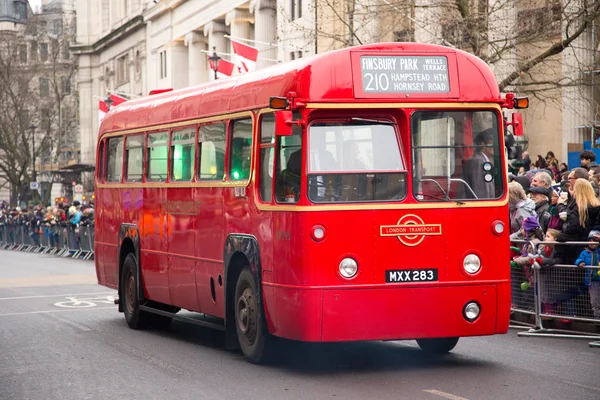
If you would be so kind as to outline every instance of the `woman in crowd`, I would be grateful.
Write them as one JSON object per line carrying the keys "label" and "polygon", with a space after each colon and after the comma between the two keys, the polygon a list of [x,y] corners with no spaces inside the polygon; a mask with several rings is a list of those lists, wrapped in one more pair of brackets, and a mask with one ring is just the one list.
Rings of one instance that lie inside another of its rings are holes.
{"label": "woman in crowd", "polygon": [[[595,225],[598,225],[598,221],[600,214],[600,201],[596,196],[591,183],[583,178],[577,178],[569,189],[570,194],[568,198],[562,197],[558,199],[557,210],[559,215],[563,221],[562,231],[558,238],[558,241],[586,241],[589,233]],[[568,246],[570,249],[568,257],[566,261],[572,264],[582,248]]]}
{"label": "woman in crowd", "polygon": [[535,205],[534,200],[528,199],[522,186],[517,182],[511,182],[509,185],[509,208],[510,212],[511,234],[520,231],[524,220],[528,217],[536,215],[535,210]]}

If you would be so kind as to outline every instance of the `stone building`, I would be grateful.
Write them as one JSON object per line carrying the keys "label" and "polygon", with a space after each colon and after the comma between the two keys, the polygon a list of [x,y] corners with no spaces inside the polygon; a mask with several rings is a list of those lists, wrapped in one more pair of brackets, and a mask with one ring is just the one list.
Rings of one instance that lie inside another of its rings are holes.
{"label": "stone building", "polygon": [[78,170],[80,146],[77,135],[79,128],[77,118],[76,62],[69,50],[70,43],[75,40],[75,18],[73,0],[43,0],[41,9],[35,14],[26,1],[12,1],[0,0],[0,26],[3,36],[11,35],[2,50],[13,62],[3,62],[3,71],[18,88],[18,95],[10,105],[14,110],[8,115],[15,115],[18,122],[14,128],[15,132],[28,132],[27,139],[20,142],[6,143],[17,147],[11,150],[6,147],[5,151],[14,151],[16,156],[2,161],[17,162],[13,169],[17,171],[26,168],[19,181],[19,185],[5,185],[10,195],[0,193],[0,199],[10,199],[13,204],[31,201],[34,194],[30,190],[30,181],[36,181],[40,184],[36,199],[49,203],[56,197],[72,196],[72,186],[64,183],[79,179]]}

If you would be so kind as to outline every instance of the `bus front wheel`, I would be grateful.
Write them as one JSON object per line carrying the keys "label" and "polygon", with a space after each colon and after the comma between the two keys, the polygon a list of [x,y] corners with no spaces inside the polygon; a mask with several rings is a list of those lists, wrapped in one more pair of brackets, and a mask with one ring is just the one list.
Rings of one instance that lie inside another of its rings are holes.
{"label": "bus front wheel", "polygon": [[444,354],[450,352],[456,345],[459,339],[458,337],[454,337],[450,338],[426,339],[418,339],[417,343],[422,350],[428,353],[435,354]]}
{"label": "bus front wheel", "polygon": [[266,357],[271,344],[270,336],[268,332],[264,321],[263,308],[261,303],[258,298],[258,293],[254,277],[249,268],[245,266],[238,278],[235,291],[235,321],[238,340],[242,351],[245,357],[249,362],[258,364],[266,361]]}
{"label": "bus front wheel", "polygon": [[137,260],[133,254],[129,252],[124,261],[121,279],[121,289],[120,294],[123,305],[123,309],[126,321],[129,327],[133,329],[144,329],[150,324],[152,315],[139,309],[140,304],[137,290],[138,284],[138,276],[137,272],[138,268]]}

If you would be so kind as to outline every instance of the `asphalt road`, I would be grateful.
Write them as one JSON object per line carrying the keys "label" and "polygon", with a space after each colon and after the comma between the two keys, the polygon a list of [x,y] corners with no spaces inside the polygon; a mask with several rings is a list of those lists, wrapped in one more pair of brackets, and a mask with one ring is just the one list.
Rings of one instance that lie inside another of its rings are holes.
{"label": "asphalt road", "polygon": [[176,322],[166,331],[131,331],[111,300],[115,293],[96,284],[93,262],[57,258],[43,255],[0,251],[0,399],[4,400],[169,399],[399,399],[421,400],[557,399],[600,400],[600,349],[588,347],[588,341],[577,339],[522,338],[514,331],[502,336],[462,339],[450,355],[439,357],[425,356],[413,342],[379,342],[327,345],[287,343],[282,346],[279,362],[269,366],[250,365],[238,352],[224,350],[222,333]]}

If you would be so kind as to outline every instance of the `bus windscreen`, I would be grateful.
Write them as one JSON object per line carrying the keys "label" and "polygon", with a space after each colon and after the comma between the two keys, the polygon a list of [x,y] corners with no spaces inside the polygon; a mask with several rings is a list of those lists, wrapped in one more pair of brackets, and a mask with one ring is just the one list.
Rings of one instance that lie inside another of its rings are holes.
{"label": "bus windscreen", "polygon": [[400,151],[399,140],[393,125],[385,123],[359,122],[354,121],[350,123],[340,122],[314,123],[309,127],[309,199],[314,203],[333,202],[360,202],[389,201],[403,199],[406,194],[406,170]]}

